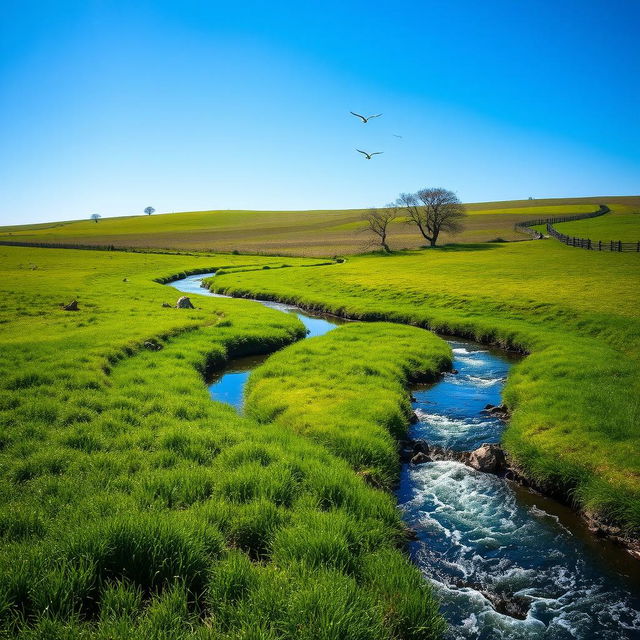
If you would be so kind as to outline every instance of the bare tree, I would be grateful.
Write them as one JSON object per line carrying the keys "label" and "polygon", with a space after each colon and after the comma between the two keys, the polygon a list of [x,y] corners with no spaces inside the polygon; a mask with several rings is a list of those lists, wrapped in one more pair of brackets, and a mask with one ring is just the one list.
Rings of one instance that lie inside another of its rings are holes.
{"label": "bare tree", "polygon": [[386,253],[392,253],[387,243],[388,227],[391,222],[397,218],[397,209],[393,204],[381,209],[372,208],[362,216],[367,225],[364,230],[373,233],[376,237],[371,240],[367,246],[377,245],[379,244]]}
{"label": "bare tree", "polygon": [[154,213],[155,211],[155,209],[151,206],[149,206],[144,209],[144,213],[148,215],[150,215]]}
{"label": "bare tree", "polygon": [[98,222],[101,217],[101,215],[97,213],[93,213],[92,215],[91,213],[90,219],[92,219],[95,223],[99,223]]}
{"label": "bare tree", "polygon": [[429,242],[431,246],[435,246],[441,232],[458,233],[463,229],[462,220],[466,215],[465,208],[454,192],[443,188],[424,188],[413,194],[401,194],[396,202],[397,206],[406,210],[409,224],[415,224],[424,238]]}

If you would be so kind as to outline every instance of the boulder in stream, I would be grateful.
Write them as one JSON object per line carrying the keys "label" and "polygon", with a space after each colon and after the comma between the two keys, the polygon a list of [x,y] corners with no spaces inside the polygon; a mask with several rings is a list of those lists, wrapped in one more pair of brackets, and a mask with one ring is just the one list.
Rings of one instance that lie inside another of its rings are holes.
{"label": "boulder in stream", "polygon": [[432,458],[427,455],[427,454],[422,452],[418,452],[417,454],[412,457],[410,461],[412,465],[416,465],[431,462],[433,462]]}
{"label": "boulder in stream", "polygon": [[181,296],[178,300],[176,304],[176,308],[181,309],[193,309],[195,308],[191,302],[189,297],[185,296]]}
{"label": "boulder in stream", "polygon": [[468,465],[479,471],[490,473],[502,473],[506,468],[506,457],[504,452],[500,445],[494,444],[484,444],[469,454]]}

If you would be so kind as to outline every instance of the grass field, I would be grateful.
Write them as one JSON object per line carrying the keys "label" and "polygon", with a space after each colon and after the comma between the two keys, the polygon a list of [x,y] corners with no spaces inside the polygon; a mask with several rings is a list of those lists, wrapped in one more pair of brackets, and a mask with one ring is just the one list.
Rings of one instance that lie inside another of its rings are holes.
{"label": "grass field", "polygon": [[617,206],[612,212],[601,217],[578,221],[559,223],[554,225],[557,230],[567,235],[599,241],[605,241],[618,240],[624,242],[640,242],[640,201],[635,205]]}
{"label": "grass field", "polygon": [[433,380],[433,374],[451,365],[451,350],[445,342],[429,332],[417,328],[387,323],[364,324],[355,322],[325,335],[295,344],[275,354],[251,374],[245,395],[247,415],[261,422],[275,422],[321,443],[356,469],[370,477],[376,485],[390,488],[397,477],[398,462],[397,439],[404,436],[411,412],[407,389],[412,377]]}
{"label": "grass field", "polygon": [[[101,244],[142,248],[166,248],[215,251],[311,256],[345,255],[364,252],[368,238],[361,219],[364,210],[329,211],[209,211],[102,219],[98,224],[88,220],[0,228],[0,240],[89,244]],[[547,215],[567,215],[592,211],[605,200],[615,211],[616,206],[632,207],[640,203],[639,197],[589,198],[510,201],[470,204],[464,232],[455,237],[443,235],[440,242],[485,242],[500,238],[507,240],[521,240],[527,237],[514,231],[514,223]],[[414,228],[399,221],[392,226],[390,241],[392,249],[418,248],[424,241]]]}
{"label": "grass field", "polygon": [[511,244],[462,245],[390,256],[363,256],[350,258],[345,264],[311,269],[289,269],[222,275],[213,284],[217,289],[236,295],[256,295],[288,301],[357,318],[412,323],[441,331],[519,347],[532,354],[513,369],[505,389],[505,399],[515,413],[503,439],[509,451],[529,475],[540,482],[567,488],[580,508],[619,524],[631,532],[640,532],[640,428],[640,262],[636,254],[599,254],[575,250],[550,240]]}
{"label": "grass field", "polygon": [[[310,436],[281,424],[241,417],[230,407],[210,400],[204,381],[207,371],[221,367],[230,356],[273,351],[303,336],[304,328],[296,318],[248,301],[197,296],[194,311],[162,307],[164,301],[175,302],[177,292],[155,282],[183,272],[227,267],[228,272],[282,265],[282,260],[238,256],[196,257],[1,247],[2,295],[0,353],[0,634],[6,638],[187,639],[293,638],[336,640],[343,638],[384,640],[436,638],[443,625],[427,583],[399,549],[406,535],[391,495],[369,486],[359,474],[367,470],[359,464],[351,465]],[[432,374],[442,361],[442,342],[416,329],[400,328],[387,340],[387,353],[361,352],[362,372],[351,371],[353,384],[368,388],[369,368],[378,367],[381,354],[389,359],[384,383],[399,391],[406,375],[419,371]],[[79,300],[78,312],[64,312],[58,303]],[[414,332],[423,337],[418,356],[415,352]],[[288,258],[289,265],[314,264]],[[145,341],[163,348],[144,348]]]}

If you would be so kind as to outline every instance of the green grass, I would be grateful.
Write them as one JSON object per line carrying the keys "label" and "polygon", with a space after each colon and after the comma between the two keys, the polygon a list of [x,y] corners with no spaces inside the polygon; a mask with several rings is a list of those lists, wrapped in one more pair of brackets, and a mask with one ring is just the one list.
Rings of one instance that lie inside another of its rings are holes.
{"label": "green grass", "polygon": [[398,463],[396,440],[404,435],[411,410],[406,389],[411,378],[432,380],[435,373],[451,364],[451,352],[446,343],[431,333],[417,328],[385,323],[366,324],[356,323],[291,346],[275,354],[251,374],[246,391],[246,414],[261,422],[274,422],[322,444],[378,485],[390,487],[397,475]]}
{"label": "green grass", "polygon": [[[193,257],[1,247],[0,256],[2,291],[0,364],[0,636],[33,639],[206,639],[275,638],[406,640],[436,638],[444,626],[428,585],[400,550],[405,532],[392,496],[368,485],[350,464],[314,438],[275,422],[258,422],[210,399],[202,377],[234,356],[276,350],[303,336],[304,328],[296,318],[248,301],[194,296],[195,310],[163,308],[162,301],[174,302],[180,293],[154,282],[185,271],[226,270],[228,274],[270,273],[282,260],[228,256]],[[398,331],[397,359],[407,363],[407,339]],[[64,312],[58,304],[78,298],[80,311]],[[144,349],[146,339],[163,345],[160,351]],[[313,263],[288,259],[294,266]],[[425,345],[423,366],[430,366]],[[387,374],[402,376],[403,367]]]}
{"label": "green grass", "polygon": [[470,336],[480,340],[518,347],[532,354],[513,369],[503,395],[514,414],[503,440],[514,459],[538,482],[568,489],[578,507],[623,526],[628,532],[640,532],[640,390],[640,262],[635,254],[599,254],[576,250],[551,241],[510,244],[461,245],[419,252],[354,257],[341,265],[308,269],[288,269],[225,275],[215,280],[215,288],[236,295],[259,295],[366,320],[388,320],[433,328],[445,333]]}
{"label": "green grass", "polygon": [[578,221],[559,223],[553,226],[560,232],[570,236],[590,239],[597,241],[607,241],[616,240],[624,242],[640,242],[640,203],[636,206],[618,206],[610,213],[600,217]]}
{"label": "green grass", "polygon": [[[363,209],[345,210],[275,211],[207,211],[105,218],[98,223],[88,220],[57,222],[0,228],[0,240],[112,245],[122,247],[200,250],[289,255],[328,256],[361,253],[369,240],[362,219]],[[552,199],[475,203],[469,204],[465,230],[457,236],[443,235],[440,242],[484,242],[499,238],[506,240],[521,240],[526,237],[514,230],[514,223],[538,217],[588,212],[605,202],[614,209],[618,206],[640,206],[640,197],[618,197]],[[424,241],[416,229],[399,221],[391,226],[390,243],[393,249],[418,248]]]}

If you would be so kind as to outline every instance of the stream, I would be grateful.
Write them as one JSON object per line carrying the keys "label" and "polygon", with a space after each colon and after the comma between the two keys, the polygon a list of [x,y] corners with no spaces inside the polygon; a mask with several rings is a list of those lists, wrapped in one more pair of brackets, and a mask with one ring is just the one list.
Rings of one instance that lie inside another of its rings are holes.
{"label": "stream", "polygon": [[[447,638],[477,640],[601,640],[640,639],[640,563],[620,547],[592,535],[577,514],[557,502],[492,475],[479,472],[456,462],[433,462],[420,465],[403,465],[397,497],[405,522],[418,533],[410,548],[411,557],[440,596],[442,612],[450,626]],[[471,450],[485,443],[499,442],[505,423],[480,412],[486,404],[498,404],[509,369],[520,357],[463,339],[448,340],[454,354],[455,374],[445,374],[438,383],[413,387],[413,407],[420,421],[410,427],[410,437],[458,450]],[[251,370],[270,356],[238,358],[208,381],[211,397],[242,410],[243,390]],[[269,307],[297,315],[312,336],[319,336],[349,321],[329,315],[311,314],[291,305],[267,301],[257,301]],[[201,288],[201,280],[214,274],[198,274],[168,284],[186,294],[219,296]]]}

